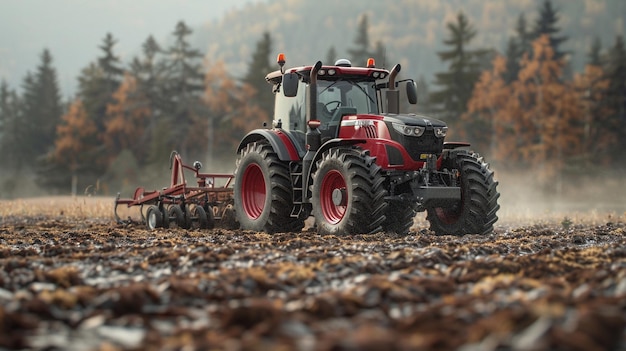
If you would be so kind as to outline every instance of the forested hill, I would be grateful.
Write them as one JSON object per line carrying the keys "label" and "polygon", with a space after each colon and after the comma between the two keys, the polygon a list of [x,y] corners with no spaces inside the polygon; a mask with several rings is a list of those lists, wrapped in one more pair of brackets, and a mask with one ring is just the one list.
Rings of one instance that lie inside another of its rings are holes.
{"label": "forested hill", "polygon": [[[220,20],[194,29],[195,46],[206,51],[209,62],[218,58],[224,59],[235,76],[243,76],[249,64],[256,44],[265,30],[271,33],[274,52],[286,52],[288,65],[298,65],[325,59],[330,47],[334,47],[339,57],[348,57],[347,50],[353,47],[360,15],[367,14],[369,21],[369,40],[373,51],[376,41],[382,42],[385,47],[388,67],[397,62],[402,63],[405,75],[415,77],[422,75],[430,82],[434,72],[444,69],[436,53],[443,48],[443,41],[449,34],[445,24],[453,21],[460,10],[464,13],[477,30],[477,34],[471,45],[476,47],[492,48],[504,53],[508,38],[513,35],[520,14],[524,14],[529,28],[533,27],[543,0],[396,0],[391,1],[365,0],[269,0],[268,2],[252,3],[229,13]],[[572,67],[576,72],[581,69],[594,37],[600,38],[603,48],[610,47],[618,34],[626,35],[626,0],[554,0],[553,4],[559,16],[561,34],[571,39],[564,42],[563,47],[571,56]]]}

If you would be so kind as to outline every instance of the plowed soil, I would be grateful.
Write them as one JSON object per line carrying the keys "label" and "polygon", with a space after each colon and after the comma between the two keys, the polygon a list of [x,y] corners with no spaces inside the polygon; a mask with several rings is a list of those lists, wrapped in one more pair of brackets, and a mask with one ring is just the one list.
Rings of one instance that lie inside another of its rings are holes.
{"label": "plowed soil", "polygon": [[626,350],[626,226],[621,218],[594,224],[563,223],[559,220],[532,224],[498,224],[491,235],[437,236],[419,226],[407,237],[381,233],[370,235],[320,236],[313,232],[267,234],[233,230],[192,231],[177,229],[145,230],[141,224],[121,225],[108,218],[87,219],[77,216],[57,213],[53,215],[6,215],[0,219],[0,348],[47,350],[223,350],[501,350],[505,349],[528,350]]}

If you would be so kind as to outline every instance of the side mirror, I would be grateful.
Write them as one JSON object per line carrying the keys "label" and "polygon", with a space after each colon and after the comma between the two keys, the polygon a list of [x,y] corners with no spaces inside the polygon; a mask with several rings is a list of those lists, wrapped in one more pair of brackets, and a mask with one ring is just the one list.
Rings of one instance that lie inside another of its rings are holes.
{"label": "side mirror", "polygon": [[282,85],[284,96],[289,97],[293,97],[297,95],[299,80],[298,74],[296,73],[284,73],[282,79]]}
{"label": "side mirror", "polygon": [[414,105],[417,104],[418,100],[417,87],[415,82],[411,80],[407,82],[406,87],[406,92],[409,103]]}

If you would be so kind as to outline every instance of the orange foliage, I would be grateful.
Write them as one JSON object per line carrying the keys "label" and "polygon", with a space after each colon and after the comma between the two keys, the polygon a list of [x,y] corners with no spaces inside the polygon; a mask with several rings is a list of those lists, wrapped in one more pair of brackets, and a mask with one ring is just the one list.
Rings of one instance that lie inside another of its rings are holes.
{"label": "orange foliage", "polygon": [[[223,61],[218,61],[211,66],[205,77],[205,84],[206,88],[204,97],[213,117],[213,140],[209,141],[211,149],[218,148],[227,152],[233,152],[243,136],[252,129],[261,127],[263,123],[269,120],[268,116],[257,106],[250,103],[251,98],[257,93],[254,88],[246,84],[240,85],[230,77]],[[268,85],[268,89],[272,88]]]}
{"label": "orange foliage", "polygon": [[125,149],[131,149],[135,154],[135,156],[142,157],[141,152],[146,150],[138,141],[143,134],[146,122],[152,112],[147,101],[141,96],[137,96],[137,88],[136,79],[128,74],[126,74],[123,81],[117,90],[113,94],[113,102],[107,105],[107,111],[105,123],[105,132],[103,136],[103,140],[107,148],[109,159],[113,158]]}
{"label": "orange foliage", "polygon": [[502,78],[506,63],[504,58],[499,56],[494,59],[492,71],[483,72],[475,87],[472,97],[468,103],[468,113],[464,116],[464,120],[470,119],[482,121],[491,128],[491,157],[505,166],[519,166],[537,170],[539,178],[548,179],[562,172],[566,164],[579,161],[594,146],[606,148],[613,139],[607,138],[598,146],[599,132],[594,126],[601,125],[595,121],[604,114],[592,108],[599,106],[602,92],[607,83],[602,78],[602,71],[598,68],[587,67],[584,75],[577,76],[573,83],[564,81],[561,76],[565,62],[554,59],[554,52],[546,35],[533,42],[533,53],[522,58],[518,79],[507,86]]}
{"label": "orange foliage", "polygon": [[76,170],[81,162],[86,161],[88,152],[93,149],[96,139],[97,128],[93,120],[89,119],[83,105],[81,100],[75,100],[71,105],[68,112],[61,117],[61,123],[57,127],[57,137],[55,141],[54,159],[59,164],[65,165],[72,171]]}

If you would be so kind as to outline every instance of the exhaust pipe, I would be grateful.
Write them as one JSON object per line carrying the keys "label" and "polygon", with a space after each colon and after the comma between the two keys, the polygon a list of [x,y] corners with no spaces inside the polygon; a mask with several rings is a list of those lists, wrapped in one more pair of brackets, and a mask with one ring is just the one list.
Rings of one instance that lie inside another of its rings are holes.
{"label": "exhaust pipe", "polygon": [[398,114],[399,112],[399,91],[396,90],[395,84],[395,80],[397,76],[401,69],[401,64],[396,64],[392,69],[389,76],[388,86],[388,90],[386,91],[387,107],[387,113]]}
{"label": "exhaust pipe", "polygon": [[318,60],[312,68],[310,72],[309,95],[308,101],[309,105],[307,109],[308,114],[307,118],[307,122],[313,120],[317,120],[317,75],[322,66],[322,62]]}

